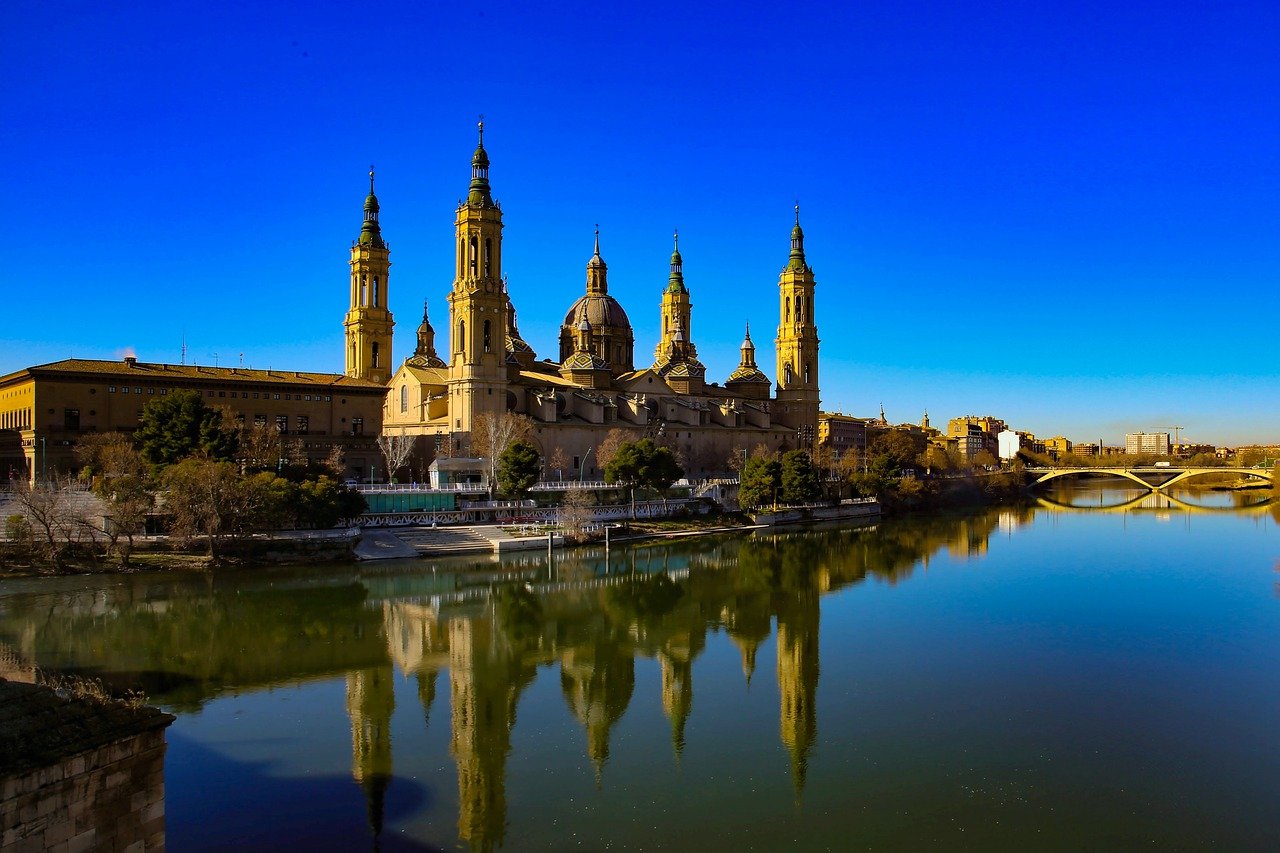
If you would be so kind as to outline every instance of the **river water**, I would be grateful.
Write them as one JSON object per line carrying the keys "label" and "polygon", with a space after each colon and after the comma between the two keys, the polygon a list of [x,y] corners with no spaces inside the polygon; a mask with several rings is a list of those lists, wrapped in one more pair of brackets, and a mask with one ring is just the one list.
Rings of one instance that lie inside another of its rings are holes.
{"label": "river water", "polygon": [[1277,523],[1266,492],[1174,494],[1173,499],[1096,486],[1060,490],[1038,505],[890,520],[878,525],[700,538],[581,550],[496,561],[475,559],[227,573],[12,580],[0,584],[0,667],[20,676],[32,663],[145,690],[151,701],[175,713],[166,762],[167,827],[170,849],[363,849],[510,849],[1131,849],[1137,847],[1275,849],[1280,842],[1280,612]]}

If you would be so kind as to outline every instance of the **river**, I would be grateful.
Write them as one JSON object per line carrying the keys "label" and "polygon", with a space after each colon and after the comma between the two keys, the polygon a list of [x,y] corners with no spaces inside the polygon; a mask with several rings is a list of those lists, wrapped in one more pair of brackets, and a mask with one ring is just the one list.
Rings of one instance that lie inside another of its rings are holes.
{"label": "river", "polygon": [[1030,506],[901,518],[867,526],[770,532],[575,550],[495,560],[420,561],[198,575],[137,575],[0,581],[0,674],[22,677],[33,664],[139,690],[173,714],[165,772],[170,850],[279,849],[382,849],[711,849],[1178,848],[1275,849],[1280,840],[1280,654],[1279,535],[1268,492],[1151,494],[1097,485],[1065,487]]}

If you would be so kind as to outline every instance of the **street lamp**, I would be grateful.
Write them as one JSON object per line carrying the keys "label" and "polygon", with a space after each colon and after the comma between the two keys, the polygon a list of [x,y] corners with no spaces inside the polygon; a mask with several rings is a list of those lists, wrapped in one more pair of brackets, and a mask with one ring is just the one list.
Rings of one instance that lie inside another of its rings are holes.
{"label": "street lamp", "polygon": [[594,447],[589,447],[582,458],[580,466],[580,470],[579,483],[583,482],[587,461]]}

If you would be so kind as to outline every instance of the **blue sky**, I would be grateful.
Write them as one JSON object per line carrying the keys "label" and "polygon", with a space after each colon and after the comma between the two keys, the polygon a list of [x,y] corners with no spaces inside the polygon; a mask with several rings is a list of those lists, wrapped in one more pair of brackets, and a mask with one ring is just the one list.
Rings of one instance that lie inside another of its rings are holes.
{"label": "blue sky", "polygon": [[692,336],[713,380],[735,367],[744,321],[751,320],[762,366],[772,375],[777,276],[786,259],[794,199],[800,199],[809,260],[817,275],[824,408],[903,421],[991,413],[1039,435],[1121,443],[1125,431],[1183,426],[1184,437],[1218,444],[1280,439],[1280,363],[1271,342],[1280,314],[1280,3],[994,3],[710,4],[324,4],[68,3],[15,1],[6,6],[6,49],[0,53],[0,149],[7,163],[2,221],[12,249],[3,276],[10,316],[0,337],[0,372],[73,355],[177,361],[184,333],[190,360],[341,372],[348,248],[359,229],[368,163],[376,163],[384,233],[392,248],[391,307],[397,317],[396,361],[409,354],[425,297],[442,338],[452,267],[452,209],[466,190],[477,113],[485,113],[493,188],[505,211],[504,263],[524,334],[541,356],[555,356],[559,321],[582,289],[596,222],[612,288],[634,323],[638,362],[653,350],[673,228],[677,226],[694,307]]}

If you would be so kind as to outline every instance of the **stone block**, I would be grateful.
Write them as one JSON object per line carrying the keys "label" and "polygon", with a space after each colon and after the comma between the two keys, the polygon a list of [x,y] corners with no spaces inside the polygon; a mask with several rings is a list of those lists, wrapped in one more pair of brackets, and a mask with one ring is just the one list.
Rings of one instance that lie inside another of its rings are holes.
{"label": "stone block", "polygon": [[130,798],[130,810],[137,811],[141,809],[151,801],[148,796],[148,791],[144,790],[138,790],[133,793]]}
{"label": "stone block", "polygon": [[64,820],[60,820],[50,824],[45,830],[43,834],[43,841],[46,846],[51,848],[56,845],[65,842],[69,840],[73,833],[73,826],[71,822]]}
{"label": "stone block", "polygon": [[113,770],[107,773],[105,781],[105,787],[109,789],[117,788],[127,783],[129,778],[128,773],[121,770]]}
{"label": "stone block", "polygon": [[127,846],[128,847],[123,848],[123,853],[142,853],[146,850],[146,846],[143,840],[137,840]]}
{"label": "stone block", "polygon": [[162,820],[165,814],[165,802],[162,800],[145,807],[140,814],[140,818],[144,824],[158,818]]}
{"label": "stone block", "polygon": [[84,853],[94,849],[97,842],[97,834],[95,829],[90,829],[73,836],[68,842],[68,853]]}

